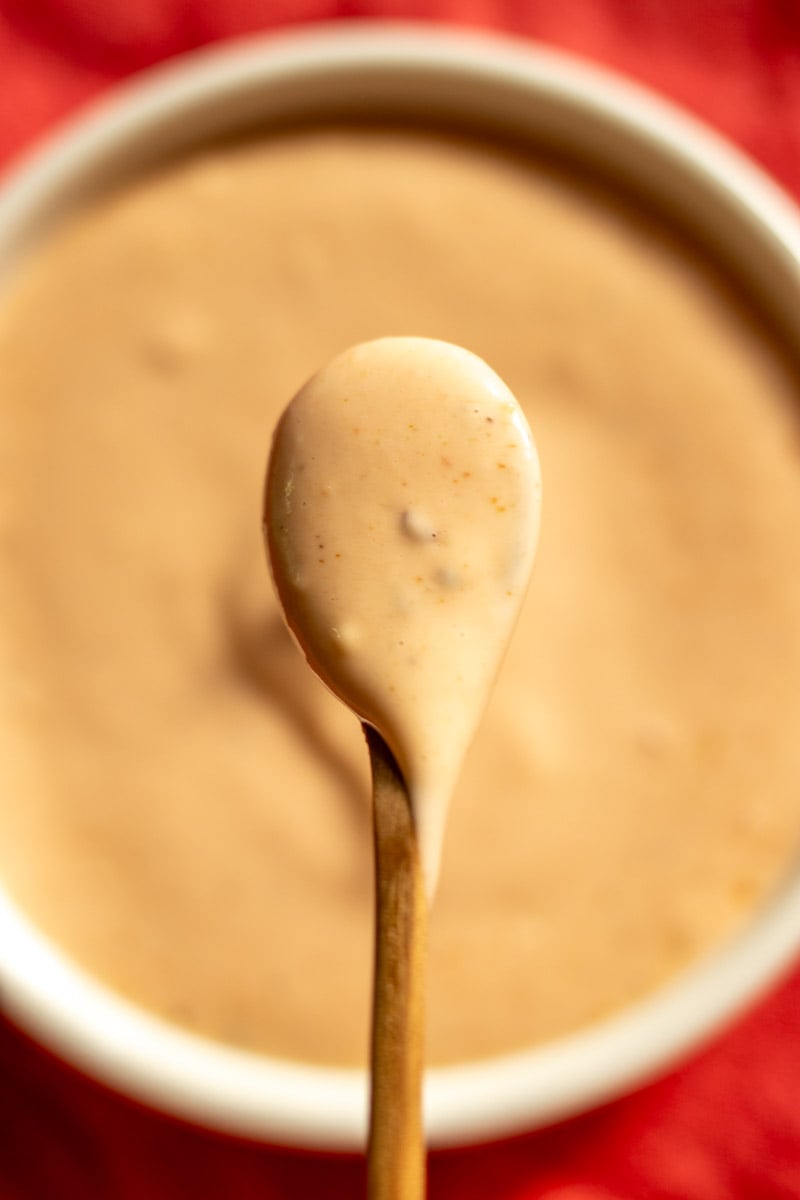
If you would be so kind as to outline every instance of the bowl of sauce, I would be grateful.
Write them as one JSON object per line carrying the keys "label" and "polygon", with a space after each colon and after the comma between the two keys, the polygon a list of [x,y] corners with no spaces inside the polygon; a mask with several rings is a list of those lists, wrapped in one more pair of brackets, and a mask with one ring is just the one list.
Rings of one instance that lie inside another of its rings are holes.
{"label": "bowl of sauce", "polygon": [[[426,1117],[431,1144],[451,1145],[510,1133],[573,1114],[650,1078],[713,1033],[787,964],[800,941],[798,679],[800,664],[798,365],[800,226],[790,202],[732,148],[642,90],[546,50],[465,34],[373,26],[290,34],[196,55],[129,86],[54,139],[7,180],[0,202],[0,388],[3,404],[0,740],[5,774],[0,810],[0,979],[5,1010],[37,1039],[102,1080],[166,1111],[241,1134],[301,1145],[354,1150],[364,1142],[372,907],[369,791],[358,724],[313,678],[283,626],[265,571],[259,523],[264,469],[275,420],[305,378],[348,346],[391,334],[464,344],[499,371],[529,417],[541,456],[545,500],[534,584],[453,801],[430,926]],[[425,537],[425,516],[409,509],[406,537]]]}

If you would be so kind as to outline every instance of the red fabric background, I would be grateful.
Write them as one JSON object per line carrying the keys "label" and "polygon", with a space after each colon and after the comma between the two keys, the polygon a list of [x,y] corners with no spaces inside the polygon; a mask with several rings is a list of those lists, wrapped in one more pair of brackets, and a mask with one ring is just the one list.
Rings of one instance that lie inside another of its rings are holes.
{"label": "red fabric background", "polygon": [[[620,69],[664,91],[718,127],[748,150],[800,198],[800,0],[520,0],[216,0],[0,0],[0,163],[4,163],[58,118],[131,71],[204,43],[256,30],[319,19],[381,16],[436,19],[504,30],[544,40]],[[678,1072],[636,1095],[551,1131],[496,1145],[431,1156],[430,1200],[788,1200],[800,1194],[800,970],[744,1021]],[[315,1157],[215,1137],[133,1106],[60,1065],[0,1019],[0,1200],[207,1200],[294,1200],[354,1197],[364,1194],[362,1163],[355,1159]]]}

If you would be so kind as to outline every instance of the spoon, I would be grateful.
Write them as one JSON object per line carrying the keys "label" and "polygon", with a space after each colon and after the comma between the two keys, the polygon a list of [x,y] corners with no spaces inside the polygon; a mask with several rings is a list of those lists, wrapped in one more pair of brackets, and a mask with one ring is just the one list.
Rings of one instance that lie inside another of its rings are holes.
{"label": "spoon", "polygon": [[275,585],[288,623],[314,671],[363,721],[372,766],[376,877],[376,925],[371,1064],[372,1070],[368,1172],[370,1200],[419,1200],[424,1194],[424,1145],[421,1110],[424,946],[427,905],[435,891],[448,804],[519,612],[535,555],[540,509],[540,482],[537,456],[525,418],[507,387],[483,361],[459,347],[424,338],[385,338],[351,348],[310,379],[286,408],[274,434],[265,490],[264,530]]}
{"label": "spoon", "polygon": [[418,1200],[425,1195],[425,1152],[422,1118],[423,1035],[424,1012],[424,959],[426,935],[426,905],[410,800],[404,780],[388,747],[377,731],[364,724],[372,774],[376,885],[375,946],[371,1048],[371,1095],[368,1146],[368,1194],[371,1200]]}

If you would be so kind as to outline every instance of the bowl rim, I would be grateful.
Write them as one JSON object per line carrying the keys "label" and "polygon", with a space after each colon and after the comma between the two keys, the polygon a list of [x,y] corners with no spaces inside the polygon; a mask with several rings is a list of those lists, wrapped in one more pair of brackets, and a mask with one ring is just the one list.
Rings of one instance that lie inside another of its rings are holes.
{"label": "bowl rim", "polygon": [[[161,65],[124,84],[49,137],[5,175],[0,186],[0,258],[36,210],[56,201],[62,192],[122,146],[203,103],[282,79],[342,78],[365,71],[402,77],[421,72],[483,88],[500,83],[524,104],[545,97],[630,134],[693,177],[740,218],[763,252],[765,237],[788,274],[790,293],[800,301],[800,218],[792,202],[756,165],[700,122],[639,85],[552,49],[509,37],[426,24],[356,21],[282,31],[203,49]],[[94,980],[47,939],[0,888],[0,997],[7,1016],[42,1044],[107,1085],[169,1114],[240,1136],[315,1149],[360,1150],[366,1130],[367,1094],[365,1072],[282,1061],[229,1048],[169,1025]],[[741,931],[658,991],[593,1026],[540,1047],[469,1064],[429,1069],[425,1087],[425,1125],[431,1146],[459,1146],[533,1129],[586,1110],[646,1082],[711,1036],[780,975],[800,946],[800,863]]]}

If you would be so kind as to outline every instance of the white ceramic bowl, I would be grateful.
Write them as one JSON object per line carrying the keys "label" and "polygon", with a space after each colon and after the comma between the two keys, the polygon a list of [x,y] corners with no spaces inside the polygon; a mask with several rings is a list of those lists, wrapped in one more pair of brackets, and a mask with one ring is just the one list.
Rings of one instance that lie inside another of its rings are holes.
{"label": "white ceramic bowl", "polygon": [[[255,40],[199,54],[147,74],[53,138],[7,179],[0,198],[0,278],[46,225],[95,192],[160,158],[212,137],[296,115],[376,112],[457,119],[474,128],[506,130],[596,164],[632,183],[644,197],[672,211],[734,269],[749,290],[796,341],[800,333],[800,222],[792,205],[757,169],[713,134],[639,88],[549,51],[503,40],[425,28],[374,25],[330,27]],[[187,1034],[126,1002],[78,970],[0,892],[0,983],[3,1006],[12,1019],[51,1049],[101,1080],[162,1110],[241,1135],[318,1148],[355,1149],[363,1145],[367,1085],[361,1072],[308,1067],[248,1054]],[[648,999],[587,1030],[537,1049],[474,1064],[430,1071],[426,1083],[426,1123],[431,1145],[453,1145],[492,1138],[555,1121],[615,1096],[661,1071],[707,1037],[773,980],[800,945],[800,866],[736,938]]]}

